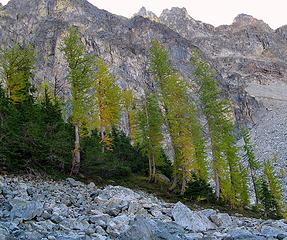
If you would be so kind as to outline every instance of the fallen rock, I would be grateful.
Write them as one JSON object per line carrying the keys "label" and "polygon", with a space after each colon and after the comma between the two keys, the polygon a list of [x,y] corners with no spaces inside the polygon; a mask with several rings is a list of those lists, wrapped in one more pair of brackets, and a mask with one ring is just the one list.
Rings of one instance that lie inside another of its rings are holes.
{"label": "fallen rock", "polygon": [[141,217],[134,218],[136,219],[131,223],[131,227],[117,238],[119,240],[139,240],[137,239],[146,240],[152,240],[150,239],[157,240],[187,240],[188,238],[184,235],[184,231],[176,226],[172,226],[168,224],[164,224],[160,222],[154,221],[154,220],[143,217],[139,216]]}
{"label": "fallen rock", "polygon": [[165,174],[157,173],[155,177],[157,182],[167,184],[165,185],[169,185],[170,184],[170,180],[167,176],[163,175]]}
{"label": "fallen rock", "polygon": [[71,187],[76,187],[81,185],[81,182],[74,180],[76,179],[71,178],[67,178],[66,181]]}
{"label": "fallen rock", "polygon": [[107,225],[107,229],[106,232],[110,234],[114,237],[120,236],[119,235],[123,232],[124,232],[129,228],[129,224],[130,218],[126,215],[120,215],[122,216],[118,216],[109,221]]}
{"label": "fallen rock", "polygon": [[228,214],[224,213],[219,213],[215,215],[212,215],[209,217],[213,223],[214,223],[219,227],[227,227],[232,225],[232,220],[230,216]]}
{"label": "fallen rock", "polygon": [[254,235],[249,231],[245,229],[241,228],[236,228],[232,229],[227,232],[232,238],[233,239],[242,239],[246,240],[248,239],[252,240],[250,239],[255,239],[256,235]]}
{"label": "fallen rock", "polygon": [[183,204],[180,202],[176,203],[172,211],[172,215],[176,223],[183,227],[184,227],[195,232],[200,232],[205,231],[216,228],[215,224],[214,224],[204,215],[191,210]]}
{"label": "fallen rock", "polygon": [[41,216],[42,213],[44,209],[43,208],[43,203],[36,201],[27,201],[19,199],[13,199],[9,202],[12,207],[12,209],[10,215],[12,219],[17,218],[25,220],[31,220],[37,216]]}
{"label": "fallen rock", "polygon": [[278,228],[272,227],[267,225],[263,225],[260,230],[261,234],[267,237],[273,237],[277,238],[279,234],[282,238],[282,236],[287,237],[287,232],[282,230]]}

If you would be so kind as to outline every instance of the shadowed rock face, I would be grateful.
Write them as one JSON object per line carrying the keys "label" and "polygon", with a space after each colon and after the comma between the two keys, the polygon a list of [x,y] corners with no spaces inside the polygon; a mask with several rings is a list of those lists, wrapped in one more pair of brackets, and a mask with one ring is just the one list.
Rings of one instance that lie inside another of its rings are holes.
{"label": "shadowed rock face", "polygon": [[36,48],[38,55],[35,82],[40,82],[47,78],[55,87],[55,92],[59,95],[64,97],[68,94],[69,88],[66,80],[67,70],[63,55],[60,50],[65,35],[69,26],[74,25],[78,27],[83,41],[88,51],[102,57],[109,64],[111,72],[115,75],[121,88],[132,87],[138,95],[143,95],[143,88],[151,85],[148,69],[148,53],[151,39],[159,39],[169,51],[173,66],[189,81],[193,81],[192,70],[189,63],[191,53],[194,48],[199,48],[217,71],[219,84],[224,90],[223,94],[232,100],[237,123],[244,123],[253,128],[252,137],[256,144],[255,149],[258,157],[263,160],[275,153],[279,160],[277,166],[286,168],[287,121],[286,102],[287,82],[286,72],[287,46],[287,29],[286,25],[273,31],[267,24],[250,16],[242,14],[235,18],[233,24],[216,27],[197,21],[190,17],[185,9],[177,8],[166,10],[159,17],[143,8],[134,18],[128,19],[97,8],[85,0],[12,0],[5,6],[0,8],[0,44],[2,48],[9,46],[16,42],[31,42]]}
{"label": "shadowed rock face", "polygon": [[286,94],[287,90],[287,25],[283,26],[275,30],[271,29],[267,24],[260,20],[258,20],[249,15],[241,14],[236,17],[231,25],[225,25],[214,28],[213,26],[197,21],[190,17],[185,8],[173,8],[170,10],[164,10],[159,18],[159,22],[169,27],[191,42],[205,53],[213,65],[220,74],[219,82],[228,95],[232,100],[234,104],[235,115],[238,123],[242,122],[246,123],[251,129],[251,135],[254,142],[256,155],[261,161],[276,156],[278,160],[275,164],[278,171],[281,169],[280,175],[283,179],[283,185],[286,186],[286,175],[285,170],[281,170],[287,168],[287,152],[286,148],[287,136],[287,114],[286,110],[287,102]]}

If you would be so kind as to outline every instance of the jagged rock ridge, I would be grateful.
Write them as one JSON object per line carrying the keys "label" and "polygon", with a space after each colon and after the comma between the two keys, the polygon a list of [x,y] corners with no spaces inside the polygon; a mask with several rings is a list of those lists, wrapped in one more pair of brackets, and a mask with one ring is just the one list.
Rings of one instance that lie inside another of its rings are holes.
{"label": "jagged rock ridge", "polygon": [[[61,49],[67,29],[71,24],[77,26],[88,51],[104,58],[111,68],[111,72],[115,75],[121,88],[132,87],[139,95],[143,95],[143,88],[149,84],[149,77],[147,57],[151,39],[157,39],[163,43],[170,53],[173,65],[188,81],[193,82],[192,70],[189,61],[192,49],[199,48],[218,72],[217,78],[221,86],[225,90],[224,94],[232,99],[237,123],[246,123],[252,128],[252,134],[256,147],[257,156],[263,160],[276,153],[278,160],[278,169],[286,169],[287,116],[286,105],[286,85],[287,31],[286,26],[273,30],[267,24],[248,15],[239,15],[232,24],[216,27],[197,21],[190,17],[185,9],[175,8],[164,10],[160,17],[143,9],[136,16],[130,19],[115,15],[94,6],[85,0],[11,0],[8,4],[0,9],[0,36],[2,49],[16,42],[31,42],[36,48],[38,55],[35,81],[40,82],[47,78],[55,87],[57,93],[61,96],[66,95],[68,90],[66,79],[67,70]],[[282,177],[286,180],[286,173],[282,172]]]}

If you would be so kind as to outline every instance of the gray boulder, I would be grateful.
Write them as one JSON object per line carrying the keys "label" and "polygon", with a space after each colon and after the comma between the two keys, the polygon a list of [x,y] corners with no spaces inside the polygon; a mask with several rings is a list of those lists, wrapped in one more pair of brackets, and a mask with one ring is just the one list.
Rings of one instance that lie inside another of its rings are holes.
{"label": "gray boulder", "polygon": [[121,233],[126,231],[129,227],[129,223],[130,219],[129,217],[125,215],[121,215],[114,218],[110,221],[108,223],[106,232],[115,237],[119,236]]}
{"label": "gray boulder", "polygon": [[233,239],[245,239],[243,240],[251,239],[255,239],[256,235],[253,234],[249,231],[243,228],[241,228],[237,227],[237,228],[232,229],[227,232],[232,238]]}
{"label": "gray boulder", "polygon": [[219,213],[215,215],[212,215],[209,217],[213,223],[214,223],[219,227],[227,227],[231,225],[232,225],[232,220],[230,216],[228,214],[224,213]]}
{"label": "gray boulder", "polygon": [[181,226],[193,231],[196,232],[206,231],[211,229],[215,229],[217,227],[203,214],[201,214],[197,212],[191,211],[190,209],[180,202],[177,202],[172,210],[172,215],[176,223]]}
{"label": "gray boulder", "polygon": [[36,201],[29,201],[18,199],[13,199],[9,201],[9,202],[12,207],[12,209],[10,213],[10,216],[12,219],[17,218],[25,220],[31,220],[36,217],[41,215],[43,211],[43,203]]}
{"label": "gray boulder", "polygon": [[278,235],[282,236],[287,237],[287,232],[275,227],[269,226],[267,225],[263,225],[261,228],[261,234],[267,237],[276,237],[277,239]]}
{"label": "gray boulder", "polygon": [[169,239],[176,240],[185,240],[189,239],[185,237],[183,229],[182,229],[177,226],[170,224],[164,224],[158,221],[157,221],[140,216],[139,215],[132,223],[130,228],[125,232],[121,234],[120,235],[117,239],[120,240],[139,240],[137,239],[145,240],[171,240]]}
{"label": "gray boulder", "polygon": [[81,185],[81,182],[74,180],[76,179],[71,178],[67,178],[66,180],[67,184],[68,184],[73,187],[76,187]]}

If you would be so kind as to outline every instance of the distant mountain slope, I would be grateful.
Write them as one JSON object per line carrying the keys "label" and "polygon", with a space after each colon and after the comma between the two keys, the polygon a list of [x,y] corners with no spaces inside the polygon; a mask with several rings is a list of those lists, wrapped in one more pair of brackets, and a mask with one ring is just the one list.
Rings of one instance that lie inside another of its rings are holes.
{"label": "distant mountain slope", "polygon": [[[151,39],[158,39],[167,47],[170,53],[174,67],[189,81],[194,81],[189,61],[192,49],[199,48],[218,72],[217,80],[224,90],[224,94],[232,99],[237,123],[246,123],[252,130],[252,134],[256,147],[257,156],[263,160],[276,153],[278,160],[278,168],[287,169],[287,114],[286,110],[287,80],[287,26],[275,30],[271,29],[267,24],[250,16],[242,14],[235,18],[233,24],[216,27],[197,21],[190,17],[185,9],[175,8],[165,10],[159,17],[143,8],[133,19],[128,19],[97,8],[85,0],[12,0],[5,6],[0,7],[0,44],[2,48],[10,46],[16,42],[31,42],[36,48],[38,55],[35,82],[40,82],[47,78],[55,87],[57,93],[61,96],[67,95],[68,89],[66,78],[67,72],[63,55],[60,50],[67,30],[70,25],[78,26],[82,39],[88,50],[105,59],[122,88],[132,87],[139,95],[143,95],[143,88],[149,83],[148,60],[148,53]],[[286,174],[282,173],[283,178],[287,179]]]}

